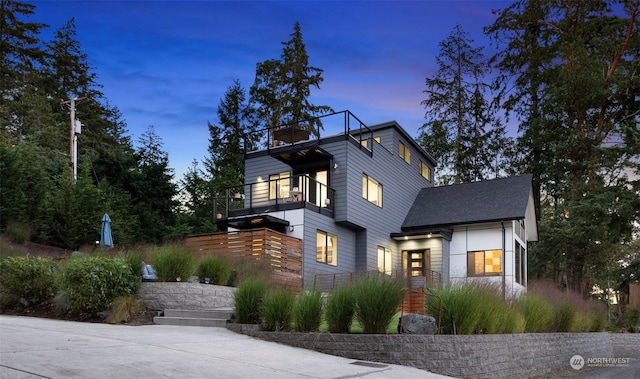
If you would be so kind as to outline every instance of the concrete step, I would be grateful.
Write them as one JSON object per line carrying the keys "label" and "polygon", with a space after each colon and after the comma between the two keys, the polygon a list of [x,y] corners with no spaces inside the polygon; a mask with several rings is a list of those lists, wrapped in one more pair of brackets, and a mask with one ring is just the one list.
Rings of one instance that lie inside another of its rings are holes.
{"label": "concrete step", "polygon": [[232,310],[221,309],[203,310],[197,310],[175,309],[167,309],[163,312],[165,317],[176,317],[193,318],[216,319],[222,319],[229,320],[233,312]]}
{"label": "concrete step", "polygon": [[160,325],[192,326],[209,327],[225,327],[227,320],[221,319],[192,318],[180,317],[167,317],[159,316],[154,318],[154,323]]}
{"label": "concrete step", "polygon": [[199,310],[169,309],[165,310],[163,316],[158,316],[154,317],[154,323],[161,325],[201,326],[208,327],[225,327],[226,323],[232,317],[233,310],[229,308],[223,309]]}

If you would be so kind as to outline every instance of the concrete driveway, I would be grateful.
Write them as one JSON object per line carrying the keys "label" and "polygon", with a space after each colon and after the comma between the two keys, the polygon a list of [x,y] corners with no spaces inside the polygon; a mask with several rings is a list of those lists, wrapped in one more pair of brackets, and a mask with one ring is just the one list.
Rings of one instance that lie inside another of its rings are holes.
{"label": "concrete driveway", "polygon": [[358,361],[258,340],[220,328],[191,327],[158,325],[130,326],[72,322],[28,317],[0,316],[0,378],[22,379],[47,378],[201,378],[258,378],[262,379],[311,378],[368,378],[377,379],[410,378],[431,379],[448,377],[409,367]]}

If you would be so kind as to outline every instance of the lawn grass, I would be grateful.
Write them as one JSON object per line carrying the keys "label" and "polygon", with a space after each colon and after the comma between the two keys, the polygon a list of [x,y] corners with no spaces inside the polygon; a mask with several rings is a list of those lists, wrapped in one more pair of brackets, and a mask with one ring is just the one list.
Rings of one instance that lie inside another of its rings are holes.
{"label": "lawn grass", "polygon": [[[388,326],[386,330],[386,334],[398,334],[397,326],[400,318],[403,314],[401,312],[397,312],[392,319]],[[349,333],[358,334],[362,334],[364,329],[357,320],[354,319],[351,326]],[[323,332],[328,332],[328,326],[326,320],[323,320],[318,331]]]}

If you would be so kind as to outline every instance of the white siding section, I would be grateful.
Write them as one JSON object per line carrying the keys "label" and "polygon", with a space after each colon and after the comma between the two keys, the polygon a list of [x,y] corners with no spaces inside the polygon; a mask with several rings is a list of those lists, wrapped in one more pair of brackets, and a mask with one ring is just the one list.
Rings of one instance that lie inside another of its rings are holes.
{"label": "white siding section", "polygon": [[[476,277],[472,278],[467,278],[467,252],[471,251],[494,250],[503,250],[503,232],[501,223],[493,223],[491,224],[485,224],[471,225],[455,227],[450,247],[450,262],[449,279],[453,282],[463,280],[479,280],[495,282],[498,286],[502,284],[503,276]],[[514,296],[525,291],[524,287],[515,282],[515,277],[514,242],[515,238],[513,225],[511,221],[506,221],[504,224],[504,259],[503,263],[504,277],[506,288],[506,292],[508,296]]]}

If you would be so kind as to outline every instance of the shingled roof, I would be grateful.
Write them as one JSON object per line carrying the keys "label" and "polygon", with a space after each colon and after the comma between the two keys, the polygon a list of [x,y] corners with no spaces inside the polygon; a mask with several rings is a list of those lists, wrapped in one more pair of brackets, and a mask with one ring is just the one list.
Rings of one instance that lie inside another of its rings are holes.
{"label": "shingled roof", "polygon": [[532,174],[513,177],[427,188],[422,189],[416,198],[402,226],[404,232],[423,229],[475,223],[524,219],[526,214],[532,190]]}

